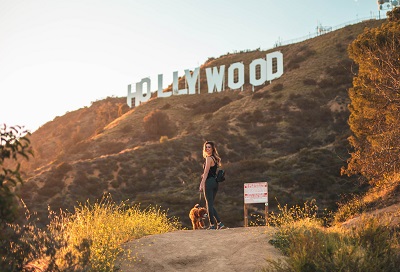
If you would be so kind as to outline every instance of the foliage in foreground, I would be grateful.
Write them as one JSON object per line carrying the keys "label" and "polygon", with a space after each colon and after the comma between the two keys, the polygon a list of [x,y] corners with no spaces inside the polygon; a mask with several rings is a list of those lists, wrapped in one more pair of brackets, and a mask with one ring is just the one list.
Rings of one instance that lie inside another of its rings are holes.
{"label": "foliage in foreground", "polygon": [[29,155],[33,155],[33,152],[30,143],[29,137],[30,133],[19,126],[12,127],[8,127],[5,125],[0,126],[0,231],[2,231],[6,223],[14,222],[13,221],[16,217],[18,206],[16,200],[16,188],[23,183],[20,171],[20,162],[21,157],[29,160]]}
{"label": "foliage in foreground", "polygon": [[390,217],[386,217],[378,219],[373,217],[363,217],[360,223],[353,228],[333,227],[327,228],[322,226],[322,221],[316,217],[317,206],[312,202],[304,204],[304,208],[296,207],[288,209],[287,207],[280,208],[281,213],[270,217],[270,222],[278,228],[274,240],[269,241],[282,251],[286,257],[285,261],[268,260],[269,266],[265,271],[369,271],[373,272],[382,271],[397,271],[400,264],[400,243],[399,228],[391,225]]}
{"label": "foliage in foreground", "polygon": [[157,208],[151,207],[141,210],[139,206],[129,206],[125,203],[117,204],[112,201],[107,195],[102,200],[92,204],[88,202],[75,208],[75,213],[62,212],[57,215],[50,211],[51,221],[45,230],[37,227],[34,219],[28,214],[27,221],[24,225],[9,225],[9,239],[0,241],[3,249],[0,265],[0,271],[21,271],[40,266],[48,271],[113,271],[117,269],[116,264],[117,257],[123,253],[122,243],[132,239],[147,235],[163,233],[176,230],[181,227],[176,218],[168,218],[166,213]]}
{"label": "foliage in foreground", "polygon": [[348,166],[341,171],[349,175],[360,174],[367,178],[372,185],[381,186],[381,181],[389,181],[381,178],[397,173],[400,165],[399,157],[400,153],[399,145],[400,133],[399,125],[400,115],[400,102],[399,98],[400,74],[400,6],[388,13],[388,20],[378,28],[366,29],[350,45],[348,49],[349,55],[359,66],[359,72],[353,80],[353,86],[349,91],[349,96],[351,100],[349,123],[352,135],[349,139],[350,143],[354,149],[348,162]]}

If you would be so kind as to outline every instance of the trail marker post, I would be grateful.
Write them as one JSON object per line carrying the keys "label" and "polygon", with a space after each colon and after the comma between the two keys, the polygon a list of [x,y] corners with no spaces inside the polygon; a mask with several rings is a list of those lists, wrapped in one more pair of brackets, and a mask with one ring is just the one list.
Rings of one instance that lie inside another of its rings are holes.
{"label": "trail marker post", "polygon": [[267,226],[268,224],[268,183],[266,182],[261,182],[257,183],[245,183],[244,186],[244,226],[247,227],[248,225],[248,213],[247,204],[258,203],[264,203],[265,205],[265,222]]}

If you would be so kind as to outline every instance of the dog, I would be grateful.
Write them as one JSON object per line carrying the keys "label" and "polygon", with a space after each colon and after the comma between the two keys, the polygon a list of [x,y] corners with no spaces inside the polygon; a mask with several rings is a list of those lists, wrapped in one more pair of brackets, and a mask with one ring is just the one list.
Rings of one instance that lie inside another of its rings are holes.
{"label": "dog", "polygon": [[202,207],[201,208],[199,204],[197,204],[190,210],[189,214],[189,218],[191,219],[193,230],[199,229],[203,229],[205,227],[204,220],[205,219],[208,217],[207,210],[206,208]]}

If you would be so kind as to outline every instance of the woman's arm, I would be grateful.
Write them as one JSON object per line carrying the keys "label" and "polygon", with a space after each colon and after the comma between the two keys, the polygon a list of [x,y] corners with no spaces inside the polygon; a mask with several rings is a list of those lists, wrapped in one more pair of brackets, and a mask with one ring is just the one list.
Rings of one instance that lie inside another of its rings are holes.
{"label": "woman's arm", "polygon": [[212,161],[211,157],[206,157],[206,163],[204,169],[204,170],[201,181],[199,188],[199,191],[203,191],[205,188],[205,182],[207,178],[209,170],[211,166],[211,159]]}

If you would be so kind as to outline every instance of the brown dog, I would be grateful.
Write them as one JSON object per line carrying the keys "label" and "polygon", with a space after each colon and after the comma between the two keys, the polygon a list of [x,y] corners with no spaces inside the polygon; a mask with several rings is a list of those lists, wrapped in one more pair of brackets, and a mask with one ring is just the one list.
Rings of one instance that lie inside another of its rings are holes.
{"label": "brown dog", "polygon": [[205,225],[204,224],[204,219],[208,217],[207,211],[206,208],[202,207],[201,208],[199,204],[197,204],[190,210],[189,214],[189,218],[191,219],[193,230],[199,229],[203,229]]}

